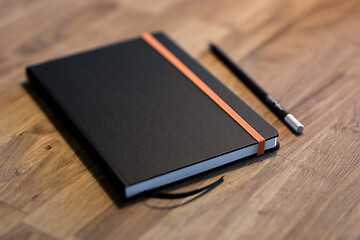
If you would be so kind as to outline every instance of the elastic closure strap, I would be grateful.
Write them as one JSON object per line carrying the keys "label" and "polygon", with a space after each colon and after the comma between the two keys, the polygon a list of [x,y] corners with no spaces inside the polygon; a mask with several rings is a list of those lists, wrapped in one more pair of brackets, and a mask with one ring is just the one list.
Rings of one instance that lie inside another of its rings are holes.
{"label": "elastic closure strap", "polygon": [[226,103],[195,74],[174,55],[163,45],[155,38],[149,33],[145,33],[141,35],[143,39],[146,42],[154,49],[172,64],[200,89],[220,107],[232,118],[244,129],[258,142],[258,155],[262,155],[264,153],[265,143],[265,139],[254,129],[242,118]]}

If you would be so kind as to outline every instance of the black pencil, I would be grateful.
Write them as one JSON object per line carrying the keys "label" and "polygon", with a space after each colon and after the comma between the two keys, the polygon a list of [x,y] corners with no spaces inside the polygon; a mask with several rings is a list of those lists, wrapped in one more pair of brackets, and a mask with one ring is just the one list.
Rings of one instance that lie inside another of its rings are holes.
{"label": "black pencil", "polygon": [[213,44],[210,44],[210,49],[240,80],[260,99],[265,105],[269,107],[272,112],[280,118],[283,122],[287,124],[288,127],[296,133],[300,133],[303,131],[304,127],[293,115],[288,113],[278,102],[278,101],[269,94],[262,88],[235,63],[218,47]]}

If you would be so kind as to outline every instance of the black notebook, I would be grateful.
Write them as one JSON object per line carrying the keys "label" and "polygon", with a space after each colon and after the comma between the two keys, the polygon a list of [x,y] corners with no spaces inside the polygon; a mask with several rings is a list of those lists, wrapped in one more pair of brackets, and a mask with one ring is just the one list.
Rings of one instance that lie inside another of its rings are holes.
{"label": "black notebook", "polygon": [[[27,74],[30,81],[59,116],[69,123],[78,134],[74,135],[84,140],[94,155],[110,172],[118,182],[118,186],[126,197],[131,197],[146,191],[154,189],[238,160],[251,155],[256,155],[258,150],[258,142],[232,118],[172,64],[141,38],[137,38],[125,42],[51,61],[27,68]],[[278,132],[268,123],[162,32],[152,35],[195,74],[265,139],[265,151],[276,147]]]}

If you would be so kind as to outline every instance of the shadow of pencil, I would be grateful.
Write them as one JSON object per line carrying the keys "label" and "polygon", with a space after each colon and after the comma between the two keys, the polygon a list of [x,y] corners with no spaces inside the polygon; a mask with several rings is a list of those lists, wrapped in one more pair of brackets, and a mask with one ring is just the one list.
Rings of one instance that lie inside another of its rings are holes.
{"label": "shadow of pencil", "polygon": [[[107,165],[103,162],[98,154],[82,136],[57,106],[53,105],[51,100],[47,101],[47,97],[39,94],[38,89],[28,82],[24,82],[22,86],[29,94],[43,111],[47,117],[81,161],[118,208],[122,208],[135,203],[148,199],[149,197],[142,195],[136,196],[126,200],[121,193],[123,189],[123,185]],[[186,186],[218,176],[230,171],[258,162],[262,161],[274,156],[277,151],[273,151],[259,157],[251,156],[215,169],[210,170],[195,176],[168,185],[155,190],[163,189],[161,191],[175,191]],[[152,206],[145,203],[149,207],[157,209],[171,209],[176,207],[183,206],[197,199],[214,189],[212,188],[184,202],[171,207]]]}

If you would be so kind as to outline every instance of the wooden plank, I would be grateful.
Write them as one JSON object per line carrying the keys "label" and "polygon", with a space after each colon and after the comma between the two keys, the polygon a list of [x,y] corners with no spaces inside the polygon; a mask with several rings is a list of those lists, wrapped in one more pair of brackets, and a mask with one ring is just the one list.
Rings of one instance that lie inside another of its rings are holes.
{"label": "wooden plank", "polygon": [[2,240],[24,239],[28,239],[35,240],[39,239],[44,240],[54,240],[56,239],[32,227],[22,223],[19,223],[19,224],[15,226],[9,231],[5,234],[0,236]]}
{"label": "wooden plank", "polygon": [[3,235],[15,226],[22,220],[25,215],[25,214],[13,208],[2,202],[0,202],[0,217],[1,221],[0,228],[0,237]]}
{"label": "wooden plank", "polygon": [[[25,212],[31,212],[64,187],[72,183],[84,174],[90,174],[86,168],[92,169],[92,161],[89,162],[79,149],[79,145],[73,139],[66,142],[63,137],[69,137],[69,134],[64,127],[55,122],[57,128],[51,124],[45,115],[31,98],[29,95],[24,95],[18,100],[6,106],[10,109],[15,109],[21,118],[16,115],[10,114],[2,119],[1,122],[8,126],[7,131],[11,133],[12,131],[16,132],[9,140],[1,145],[1,150],[0,155],[2,160],[0,166],[1,177],[0,194],[0,199],[11,206]],[[77,156],[82,156],[82,158],[87,164],[87,168]],[[54,118],[51,112],[47,110],[50,118]],[[19,89],[24,93],[25,89]],[[46,112],[46,107],[42,101],[45,110]],[[93,171],[96,177],[96,170]],[[32,108],[32,112],[27,110]]]}
{"label": "wooden plank", "polygon": [[295,23],[299,21],[313,9],[317,8],[328,1],[316,0],[318,1],[289,1],[267,0],[255,4],[251,1],[241,1],[228,0],[224,1],[212,1],[212,5],[207,1],[195,1],[195,7],[187,8],[190,15],[195,13],[208,21],[224,25],[232,29],[231,34],[227,35],[220,43],[225,50],[233,57],[237,59],[243,58],[254,51],[259,47],[265,44],[270,40],[280,35]]}
{"label": "wooden plank", "polygon": [[56,238],[64,238],[72,235],[106,209],[113,203],[102,187],[93,177],[92,175],[88,173],[79,178],[74,183],[69,185],[57,193],[33,212],[23,219],[25,223],[38,229]]}

